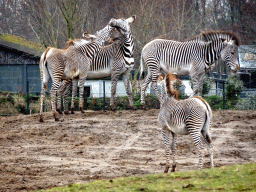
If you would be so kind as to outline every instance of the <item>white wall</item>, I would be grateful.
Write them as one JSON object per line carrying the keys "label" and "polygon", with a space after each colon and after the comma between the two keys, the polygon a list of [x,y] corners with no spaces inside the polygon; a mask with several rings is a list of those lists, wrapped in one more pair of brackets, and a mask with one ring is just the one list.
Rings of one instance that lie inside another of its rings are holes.
{"label": "white wall", "polygon": [[[109,80],[86,80],[84,86],[90,86],[91,88],[90,87],[91,92],[90,97],[96,98],[99,97],[103,97],[103,81],[105,81],[105,91],[106,97],[111,97],[111,81]],[[118,81],[117,84],[116,92],[116,96],[126,96],[126,92],[123,81]]]}
{"label": "white wall", "polygon": [[[105,81],[105,91],[106,97],[111,97],[111,80],[86,80],[84,84],[84,86],[89,86],[90,88],[91,94],[90,92],[90,97],[96,98],[99,97],[103,97],[103,81]],[[123,81],[121,80],[120,79],[117,83],[116,96],[127,96]],[[182,82],[185,87],[185,95],[186,93],[189,97],[193,92],[189,84],[189,80],[182,80]],[[151,83],[146,90],[146,94],[150,94]],[[155,92],[151,90],[151,94]]]}

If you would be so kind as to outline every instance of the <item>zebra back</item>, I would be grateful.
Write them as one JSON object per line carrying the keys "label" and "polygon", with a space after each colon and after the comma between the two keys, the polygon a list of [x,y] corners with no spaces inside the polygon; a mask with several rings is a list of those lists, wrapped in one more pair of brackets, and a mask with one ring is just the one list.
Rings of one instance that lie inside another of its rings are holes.
{"label": "zebra back", "polygon": [[233,33],[225,31],[204,31],[202,32],[198,35],[192,38],[191,40],[200,40],[206,42],[217,40],[222,38],[223,39],[227,40],[228,41],[233,40],[236,45],[239,46],[240,44],[240,40],[237,35],[236,35]]}

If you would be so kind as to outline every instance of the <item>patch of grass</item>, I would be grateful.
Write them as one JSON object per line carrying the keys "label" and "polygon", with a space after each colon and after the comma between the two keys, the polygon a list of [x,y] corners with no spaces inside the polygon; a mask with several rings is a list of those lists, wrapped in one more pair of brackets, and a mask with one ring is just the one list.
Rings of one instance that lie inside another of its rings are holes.
{"label": "patch of grass", "polygon": [[8,34],[2,34],[1,36],[0,34],[0,38],[6,41],[20,45],[33,49],[39,51],[43,52],[45,48],[43,45],[30,41],[20,37]]}
{"label": "patch of grass", "polygon": [[[0,91],[0,116],[9,115],[26,114],[27,110],[26,111],[27,105],[27,95],[23,93],[16,93],[6,92]],[[30,94],[28,95],[29,103],[29,109],[31,114],[36,113],[38,113],[40,109],[40,100],[39,96],[38,96]],[[50,97],[46,97],[45,100],[45,111],[51,111],[51,102]]]}
{"label": "patch of grass", "polygon": [[75,192],[90,191],[96,192],[99,191],[113,191],[117,192],[132,191],[150,191],[154,192],[167,191],[256,191],[256,163],[252,163],[248,164],[242,165],[225,166],[217,168],[200,170],[196,170],[184,172],[180,172],[165,174],[161,174],[149,175],[138,177],[133,176],[131,177],[123,177],[115,179],[109,180],[100,180],[91,182],[84,184],[71,184],[67,186],[53,188],[45,191],[50,192],[60,191],[64,192],[77,191]]}

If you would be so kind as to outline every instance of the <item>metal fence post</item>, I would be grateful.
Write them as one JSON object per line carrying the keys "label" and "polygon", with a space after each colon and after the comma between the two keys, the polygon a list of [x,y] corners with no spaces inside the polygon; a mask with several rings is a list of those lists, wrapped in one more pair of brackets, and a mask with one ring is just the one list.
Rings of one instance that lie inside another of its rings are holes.
{"label": "metal fence post", "polygon": [[87,91],[84,87],[84,95],[83,93],[84,104],[83,109],[86,110],[88,109],[87,104]]}
{"label": "metal fence post", "polygon": [[103,81],[103,110],[105,111],[106,110],[105,107],[105,98],[106,100],[105,95],[105,81]]}
{"label": "metal fence post", "polygon": [[27,107],[26,105],[27,111],[26,109],[26,114],[29,114],[29,81],[27,81],[26,84],[27,88],[26,86],[26,90],[27,100],[26,98],[27,102],[26,100]]}
{"label": "metal fence post", "polygon": [[223,81],[223,109],[225,109],[225,81]]}

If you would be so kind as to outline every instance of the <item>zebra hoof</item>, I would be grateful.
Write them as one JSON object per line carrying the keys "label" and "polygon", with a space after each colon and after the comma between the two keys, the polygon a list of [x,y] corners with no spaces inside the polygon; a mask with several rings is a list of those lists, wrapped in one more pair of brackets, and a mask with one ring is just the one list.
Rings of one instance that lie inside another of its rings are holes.
{"label": "zebra hoof", "polygon": [[64,114],[67,115],[69,114],[69,111],[64,111]]}
{"label": "zebra hoof", "polygon": [[42,115],[40,115],[39,122],[44,122]]}
{"label": "zebra hoof", "polygon": [[175,172],[176,165],[172,165],[172,168],[171,172]]}
{"label": "zebra hoof", "polygon": [[137,110],[138,108],[134,106],[131,106],[127,109],[133,110]]}
{"label": "zebra hoof", "polygon": [[166,166],[165,171],[164,169],[164,173],[168,173],[169,167],[170,166]]}
{"label": "zebra hoof", "polygon": [[71,114],[75,114],[74,111],[73,107],[72,109],[71,107]]}
{"label": "zebra hoof", "polygon": [[147,107],[144,105],[142,105],[142,109],[145,110],[147,110]]}
{"label": "zebra hoof", "polygon": [[59,121],[59,118],[57,116],[57,112],[53,112],[53,116],[55,120],[55,121]]}
{"label": "zebra hoof", "polygon": [[80,108],[81,113],[85,113],[84,109],[81,107]]}
{"label": "zebra hoof", "polygon": [[62,114],[62,111],[59,109],[57,109],[57,112],[60,114]]}
{"label": "zebra hoof", "polygon": [[112,106],[110,106],[109,109],[111,111],[116,111],[116,108]]}

